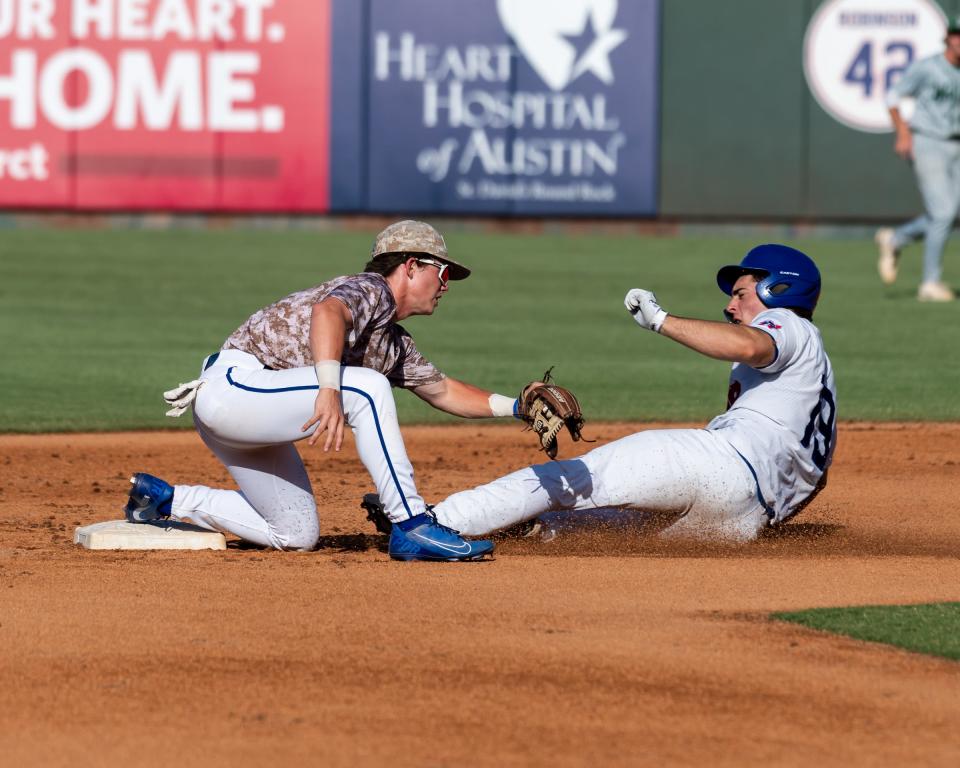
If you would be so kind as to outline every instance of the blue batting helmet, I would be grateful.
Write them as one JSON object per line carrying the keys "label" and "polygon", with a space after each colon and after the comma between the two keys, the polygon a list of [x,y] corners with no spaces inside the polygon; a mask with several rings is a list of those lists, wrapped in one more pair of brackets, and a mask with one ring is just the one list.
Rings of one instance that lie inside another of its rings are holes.
{"label": "blue batting helmet", "polygon": [[821,286],[820,272],[812,259],[799,250],[780,244],[763,244],[750,250],[739,265],[726,265],[717,272],[717,283],[723,292],[730,295],[737,280],[744,274],[751,274],[760,278],[756,287],[758,298],[767,308],[799,308],[813,312],[819,297]]}

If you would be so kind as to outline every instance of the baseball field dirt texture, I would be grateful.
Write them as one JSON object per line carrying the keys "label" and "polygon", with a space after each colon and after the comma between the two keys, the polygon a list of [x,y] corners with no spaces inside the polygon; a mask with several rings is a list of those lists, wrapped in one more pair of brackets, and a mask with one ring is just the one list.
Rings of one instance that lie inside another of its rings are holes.
{"label": "baseball field dirt texture", "polygon": [[[665,542],[656,533],[668,521],[644,516],[555,526],[554,536],[499,541],[493,561],[472,563],[394,562],[359,504],[373,488],[350,435],[339,454],[301,446],[320,509],[321,545],[307,553],[266,551],[230,539],[226,552],[90,551],[73,544],[75,528],[121,517],[131,473],[149,471],[171,482],[234,486],[185,419],[165,420],[160,391],[195,377],[199,365],[249,313],[288,293],[361,268],[379,223],[353,231],[105,228],[85,219],[79,227],[11,227],[0,238],[0,704],[0,766],[317,766],[960,765],[960,663],[779,621],[773,613],[829,608],[956,603],[960,598],[960,430],[958,305],[918,304],[919,252],[905,259],[897,286],[880,284],[871,237],[797,240],[790,233],[675,237],[535,232],[510,234],[452,228],[447,244],[476,274],[452,289],[435,316],[408,323],[420,349],[448,374],[509,394],[548,368],[582,400],[590,446],[560,438],[560,459],[657,424],[702,426],[723,407],[730,369],[637,327],[622,305],[629,287],[653,287],[669,312],[718,319],[726,298],[716,289],[715,272],[767,238],[797,242],[815,256],[826,278],[816,317],[837,375],[840,419],[837,449],[827,488],[796,519],[747,546]],[[545,458],[517,422],[434,422],[437,412],[402,392],[396,404],[420,492],[429,503]],[[956,256],[949,255],[946,275],[956,284]]]}
{"label": "baseball field dirt texture", "polygon": [[[227,552],[95,552],[71,544],[75,527],[119,516],[129,472],[140,469],[211,484],[227,483],[226,473],[191,431],[0,436],[2,472],[0,535],[0,764],[12,766],[501,765],[960,765],[960,667],[956,662],[813,631],[768,618],[772,611],[864,604],[900,604],[957,600],[959,519],[956,509],[958,424],[842,423],[831,483],[814,504],[782,529],[743,547],[665,543],[655,536],[657,521],[560,529],[554,539],[503,540],[491,562],[446,564],[392,562],[358,504],[371,485],[349,439],[338,456],[304,451],[321,507],[321,548],[308,554],[265,551],[230,541]],[[406,441],[425,497],[435,500],[541,458],[518,426],[465,425],[405,427]],[[653,424],[603,423],[591,430],[600,444]]]}

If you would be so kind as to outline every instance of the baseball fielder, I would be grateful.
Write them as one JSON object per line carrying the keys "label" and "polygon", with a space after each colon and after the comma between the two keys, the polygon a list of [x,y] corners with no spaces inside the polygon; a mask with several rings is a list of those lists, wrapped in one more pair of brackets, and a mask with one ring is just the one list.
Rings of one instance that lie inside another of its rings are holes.
{"label": "baseball fielder", "polygon": [[[883,283],[891,284],[896,281],[901,250],[909,244],[922,239],[924,243],[923,277],[917,296],[920,301],[947,302],[955,299],[955,292],[942,281],[943,251],[955,218],[960,208],[960,16],[951,18],[947,28],[945,52],[912,63],[888,93],[887,103],[895,130],[895,152],[907,161],[911,159],[926,212],[896,229],[880,228],[874,237],[879,249],[878,270]],[[905,96],[915,98],[915,110],[909,126],[901,115],[900,106]]]}
{"label": "baseball fielder", "polygon": [[667,314],[649,290],[631,289],[624,304],[640,327],[654,331],[707,356],[732,361],[727,410],[702,429],[651,430],[634,434],[593,450],[579,458],[531,466],[474,489],[454,494],[434,507],[438,521],[470,535],[484,534],[531,520],[549,511],[618,508],[677,513],[681,516],[666,533],[742,541],[753,540],[763,527],[784,521],[799,511],[825,484],[836,441],[836,394],[833,372],[818,330],[811,321],[821,288],[820,272],[808,256],[784,245],[768,244],[753,248],[739,264],[720,268],[716,281],[730,299],[724,311],[728,324]]}
{"label": "baseball fielder", "polygon": [[390,225],[378,235],[364,273],[337,278],[288,296],[255,313],[228,338],[220,350],[204,359],[200,378],[164,394],[175,416],[191,406],[198,435],[231,473],[240,490],[222,490],[199,485],[171,484],[145,473],[134,475],[125,514],[132,523],[164,518],[187,519],[204,528],[231,533],[253,543],[278,549],[309,550],[316,546],[319,535],[317,508],[307,473],[294,444],[300,440],[340,450],[345,423],[353,430],[359,455],[373,479],[392,525],[389,552],[394,559],[466,560],[479,558],[493,551],[492,541],[468,541],[435,520],[417,491],[412,470],[399,429],[391,385],[407,388],[436,408],[463,417],[513,416],[518,401],[446,376],[420,354],[411,336],[397,323],[409,316],[432,314],[449,289],[448,281],[466,279],[471,271],[449,257],[443,237],[427,223],[406,220]]}

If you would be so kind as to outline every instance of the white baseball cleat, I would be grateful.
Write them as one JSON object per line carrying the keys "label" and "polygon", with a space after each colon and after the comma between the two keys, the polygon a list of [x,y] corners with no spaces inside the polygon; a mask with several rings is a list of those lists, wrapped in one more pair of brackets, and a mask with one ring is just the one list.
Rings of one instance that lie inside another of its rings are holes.
{"label": "white baseball cleat", "polygon": [[877,267],[882,282],[889,285],[894,283],[897,279],[899,251],[894,245],[894,230],[890,228],[879,228],[876,233],[874,239],[879,251],[879,257]]}
{"label": "white baseball cleat", "polygon": [[919,301],[928,302],[948,302],[956,299],[956,294],[951,288],[942,282],[936,282],[932,281],[922,283],[919,288],[917,297]]}

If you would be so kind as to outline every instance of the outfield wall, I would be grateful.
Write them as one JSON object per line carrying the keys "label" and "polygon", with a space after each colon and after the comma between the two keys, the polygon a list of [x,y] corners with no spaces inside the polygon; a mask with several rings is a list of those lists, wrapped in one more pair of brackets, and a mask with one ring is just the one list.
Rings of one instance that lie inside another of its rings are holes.
{"label": "outfield wall", "polygon": [[906,216],[920,205],[909,167],[895,157],[882,97],[910,61],[940,49],[945,12],[960,12],[960,0],[740,0],[732,6],[706,0],[156,0],[0,0],[0,207],[11,209],[305,213],[403,213],[468,215],[859,220]]}
{"label": "outfield wall", "polygon": [[[830,4],[808,0],[737,0],[735,7],[706,0],[668,0],[663,3],[660,215],[675,217],[742,217],[856,219],[904,216],[915,212],[920,202],[909,166],[895,157],[883,99],[888,84],[907,60],[941,48],[942,28],[922,30],[925,7],[937,8],[933,2],[850,0],[839,6],[862,11],[862,18],[850,13],[843,25],[835,13],[822,22],[820,51],[811,51],[810,67],[804,68],[805,37],[817,10]],[[834,97],[833,114],[814,93],[813,78]],[[960,12],[960,3],[950,0],[940,3],[945,13]]]}

